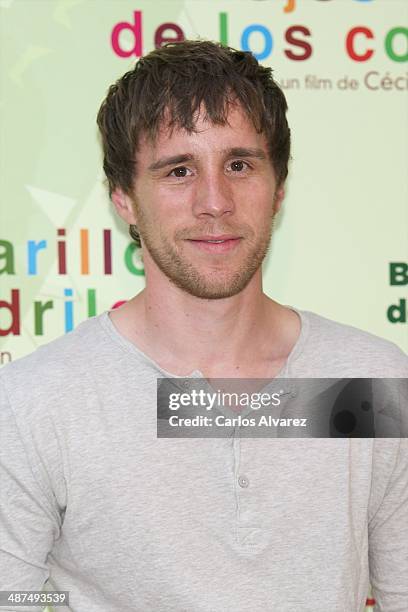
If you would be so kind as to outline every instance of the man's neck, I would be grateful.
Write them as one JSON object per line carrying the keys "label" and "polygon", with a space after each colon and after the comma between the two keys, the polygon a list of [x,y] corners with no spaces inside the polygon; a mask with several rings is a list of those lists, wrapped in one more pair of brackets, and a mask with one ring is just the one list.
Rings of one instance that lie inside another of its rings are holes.
{"label": "man's neck", "polygon": [[272,300],[263,293],[261,287],[254,282],[237,295],[224,299],[203,300],[189,295],[172,285],[166,295],[158,295],[157,291],[149,286],[120,308],[112,312],[110,316],[118,331],[152,359],[162,368],[177,375],[184,376],[193,370],[199,370],[207,377],[272,377],[282,368],[300,333],[301,323],[296,313]]}

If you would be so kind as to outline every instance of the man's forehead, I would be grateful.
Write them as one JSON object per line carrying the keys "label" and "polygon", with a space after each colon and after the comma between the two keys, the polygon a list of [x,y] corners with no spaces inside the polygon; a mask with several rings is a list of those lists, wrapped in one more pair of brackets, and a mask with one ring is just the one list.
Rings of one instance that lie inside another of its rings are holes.
{"label": "man's forehead", "polygon": [[[214,123],[208,116],[205,110],[201,106],[194,116],[193,130],[189,130],[171,121],[169,115],[164,117],[154,135],[144,133],[139,140],[138,150],[154,155],[159,150],[163,150],[187,143],[191,146],[199,142],[201,135],[207,136],[209,140],[218,142],[213,147],[214,151],[222,151],[233,146],[237,147],[249,145],[255,145],[266,148],[267,144],[265,135],[257,131],[253,123],[239,106],[230,107],[224,124]],[[234,143],[230,142],[222,146],[226,138],[235,139]]]}

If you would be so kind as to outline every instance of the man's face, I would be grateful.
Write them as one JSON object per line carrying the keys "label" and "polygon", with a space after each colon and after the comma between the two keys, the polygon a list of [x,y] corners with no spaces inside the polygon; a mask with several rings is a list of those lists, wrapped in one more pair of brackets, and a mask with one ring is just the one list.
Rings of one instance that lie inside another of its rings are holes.
{"label": "man's face", "polygon": [[266,137],[258,133],[239,106],[230,106],[227,125],[214,125],[204,120],[201,112],[196,121],[197,133],[188,134],[185,130],[174,130],[172,134],[163,127],[155,142],[145,139],[141,141],[137,157],[137,168],[134,193],[131,203],[134,218],[126,220],[137,225],[141,238],[146,276],[155,267],[178,287],[198,298],[216,299],[229,297],[242,291],[260,268],[270,242],[273,218],[283,198],[283,189],[278,190],[272,165],[268,155]]}

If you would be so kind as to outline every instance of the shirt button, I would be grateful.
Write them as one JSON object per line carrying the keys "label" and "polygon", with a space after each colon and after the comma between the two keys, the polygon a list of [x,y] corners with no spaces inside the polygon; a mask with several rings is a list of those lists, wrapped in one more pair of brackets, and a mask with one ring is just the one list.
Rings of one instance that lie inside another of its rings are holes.
{"label": "shirt button", "polygon": [[243,488],[247,488],[249,485],[249,479],[245,476],[239,476],[238,480],[239,486]]}

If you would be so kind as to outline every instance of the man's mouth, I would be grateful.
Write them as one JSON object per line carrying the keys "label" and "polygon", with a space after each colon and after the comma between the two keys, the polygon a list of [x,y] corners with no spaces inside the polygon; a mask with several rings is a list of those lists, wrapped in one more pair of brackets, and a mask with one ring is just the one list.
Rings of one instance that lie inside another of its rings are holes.
{"label": "man's mouth", "polygon": [[218,243],[225,242],[225,240],[208,240],[204,242],[213,243]]}
{"label": "man's mouth", "polygon": [[234,236],[230,235],[223,235],[219,236],[201,236],[197,238],[187,240],[191,243],[196,247],[207,252],[214,253],[223,253],[228,251],[234,248],[240,243],[241,237]]}

